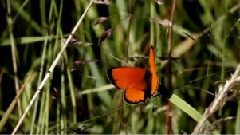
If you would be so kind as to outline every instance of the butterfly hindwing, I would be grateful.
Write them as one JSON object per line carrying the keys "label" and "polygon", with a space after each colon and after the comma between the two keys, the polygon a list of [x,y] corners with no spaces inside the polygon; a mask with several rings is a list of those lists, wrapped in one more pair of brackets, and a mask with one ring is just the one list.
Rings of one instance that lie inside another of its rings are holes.
{"label": "butterfly hindwing", "polygon": [[110,81],[118,88],[123,89],[125,90],[124,99],[129,103],[138,103],[145,100],[146,96],[145,97],[145,92],[148,88],[149,87],[147,83],[146,78],[147,70],[142,68],[130,67],[115,67],[117,68],[112,68],[108,70],[108,76]]}
{"label": "butterfly hindwing", "polygon": [[126,90],[124,94],[124,97],[125,101],[131,104],[137,104],[137,103],[145,101],[146,98],[145,93],[146,89],[138,89],[134,88],[130,88]]}

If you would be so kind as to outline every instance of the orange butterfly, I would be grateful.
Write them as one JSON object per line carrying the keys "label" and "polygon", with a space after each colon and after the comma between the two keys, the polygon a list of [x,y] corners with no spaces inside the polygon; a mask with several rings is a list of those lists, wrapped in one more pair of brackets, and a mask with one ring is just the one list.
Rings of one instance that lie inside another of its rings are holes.
{"label": "orange butterfly", "polygon": [[153,96],[157,90],[159,86],[159,82],[156,69],[154,49],[152,45],[150,49],[149,60],[149,66],[147,69],[135,67],[116,67],[108,69],[107,73],[108,77],[112,84],[114,84],[117,88],[125,90],[124,95],[124,97],[125,101],[131,104],[136,104],[142,102],[143,102],[149,97]]}

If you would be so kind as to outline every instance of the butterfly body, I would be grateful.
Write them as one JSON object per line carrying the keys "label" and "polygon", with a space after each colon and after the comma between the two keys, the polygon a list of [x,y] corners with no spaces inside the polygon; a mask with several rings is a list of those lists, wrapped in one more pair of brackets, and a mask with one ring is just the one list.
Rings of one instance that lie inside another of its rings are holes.
{"label": "butterfly body", "polygon": [[125,90],[124,95],[124,97],[125,101],[131,104],[136,104],[142,102],[143,102],[148,98],[154,95],[158,88],[159,83],[158,81],[158,77],[156,71],[155,59],[154,50],[152,46],[151,46],[150,50],[149,59],[149,67],[145,69],[146,68],[130,67],[116,67],[108,69],[107,73],[108,77],[112,84],[113,84],[117,87],[116,88]]}

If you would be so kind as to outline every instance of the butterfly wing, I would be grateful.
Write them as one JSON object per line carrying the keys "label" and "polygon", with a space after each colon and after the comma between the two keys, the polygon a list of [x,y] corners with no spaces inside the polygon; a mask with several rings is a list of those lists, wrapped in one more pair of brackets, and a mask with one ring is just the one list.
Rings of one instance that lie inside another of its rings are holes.
{"label": "butterfly wing", "polygon": [[146,99],[145,92],[148,88],[147,82],[145,77],[146,77],[147,70],[142,68],[128,67],[115,67],[117,68],[112,68],[107,71],[108,77],[111,82],[118,88],[126,90],[125,91],[124,98],[126,102],[131,103],[138,103],[145,100]]}
{"label": "butterfly wing", "polygon": [[150,50],[149,59],[149,63],[151,75],[151,96],[153,96],[157,90],[159,85],[159,81],[156,68],[155,61],[155,54],[153,46],[151,46]]}
{"label": "butterfly wing", "polygon": [[124,94],[124,99],[127,103],[132,104],[137,104],[141,102],[144,102],[146,98],[145,94],[145,90],[147,89],[145,89],[130,88],[126,90]]}
{"label": "butterfly wing", "polygon": [[[136,104],[145,101],[146,98],[154,95],[158,88],[159,84],[155,62],[155,58],[154,49],[152,45],[150,49],[149,60],[149,69],[138,68],[134,67],[117,67],[108,69],[107,73],[108,75],[109,80],[118,88],[123,89],[125,90],[124,97],[125,101],[129,103]],[[148,88],[151,87],[150,89]]]}

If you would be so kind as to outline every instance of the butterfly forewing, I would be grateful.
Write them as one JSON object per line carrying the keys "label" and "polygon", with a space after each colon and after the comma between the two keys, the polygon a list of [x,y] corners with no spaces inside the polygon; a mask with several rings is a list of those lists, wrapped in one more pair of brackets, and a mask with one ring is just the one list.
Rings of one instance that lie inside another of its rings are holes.
{"label": "butterfly forewing", "polygon": [[149,63],[151,75],[151,96],[153,96],[157,90],[159,85],[159,81],[158,79],[156,67],[155,62],[155,55],[153,46],[151,46],[150,50],[149,59]]}
{"label": "butterfly forewing", "polygon": [[141,68],[127,67],[118,67],[116,68],[112,68],[108,70],[108,76],[110,81],[118,88],[122,89],[126,89],[132,87],[137,87],[144,88],[144,90],[147,86],[145,79],[146,70]]}

